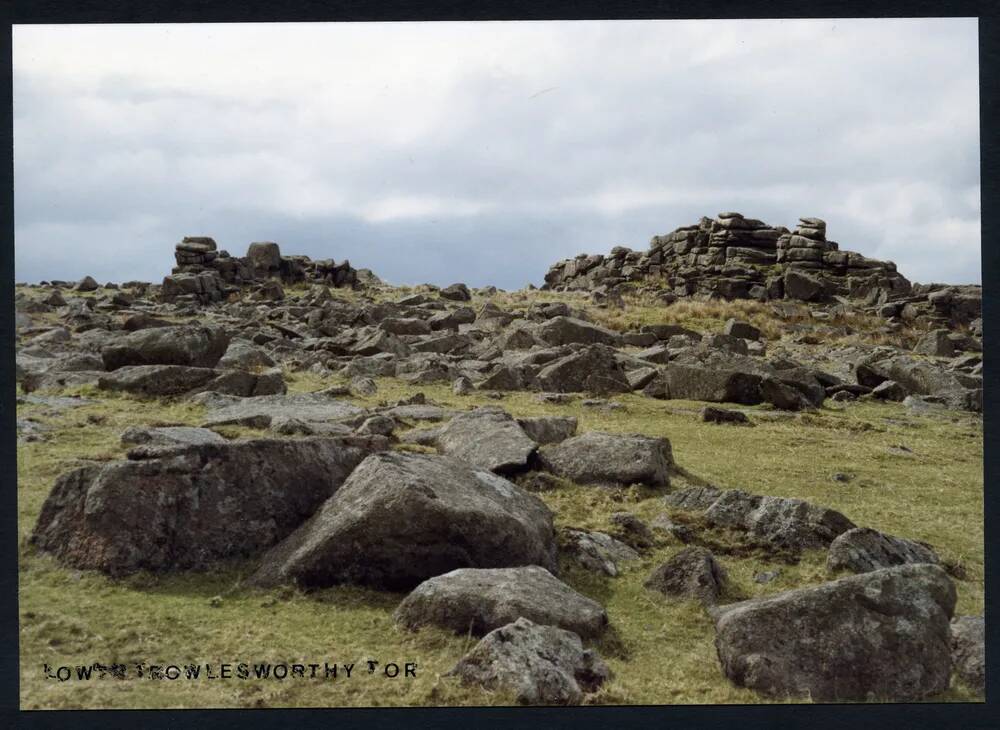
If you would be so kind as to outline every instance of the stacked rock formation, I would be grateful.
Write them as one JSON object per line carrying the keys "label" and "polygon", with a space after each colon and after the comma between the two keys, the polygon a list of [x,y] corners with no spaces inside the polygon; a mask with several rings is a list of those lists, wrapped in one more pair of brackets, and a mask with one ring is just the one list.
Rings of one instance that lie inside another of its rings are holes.
{"label": "stacked rock formation", "polygon": [[891,262],[869,259],[855,252],[841,251],[837,243],[826,239],[826,222],[817,218],[802,218],[793,232],[784,227],[773,227],[735,212],[724,212],[715,219],[703,217],[698,224],[682,227],[668,234],[653,237],[646,253],[615,246],[608,256],[583,254],[553,265],[545,277],[545,289],[592,289],[600,286],[613,287],[626,282],[664,281],[674,296],[701,295],[729,299],[755,299],[763,301],[783,298],[819,302],[841,296],[863,300],[870,304],[882,304],[908,296],[912,287]]}
{"label": "stacked rock formation", "polygon": [[218,249],[215,240],[207,236],[186,237],[174,246],[176,264],[171,275],[164,279],[160,297],[165,301],[174,301],[187,297],[202,303],[221,301],[229,294],[254,283],[273,281],[288,284],[307,282],[339,287],[354,287],[361,281],[377,281],[369,270],[355,270],[346,259],[338,264],[332,259],[312,260],[307,255],[283,256],[276,242],[252,242],[245,257],[232,257],[227,251]]}

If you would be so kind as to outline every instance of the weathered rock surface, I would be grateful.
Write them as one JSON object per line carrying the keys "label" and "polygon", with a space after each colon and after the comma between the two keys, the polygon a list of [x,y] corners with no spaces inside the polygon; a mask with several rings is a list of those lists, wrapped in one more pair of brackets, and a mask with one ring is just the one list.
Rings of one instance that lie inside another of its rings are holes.
{"label": "weathered rock surface", "polygon": [[536,442],[529,438],[515,419],[505,412],[492,409],[478,409],[454,417],[444,427],[437,438],[437,444],[441,453],[459,459],[477,467],[500,473],[510,473],[525,469],[529,458],[537,448]]}
{"label": "weathered rock surface", "polygon": [[808,697],[817,702],[844,701],[912,701],[944,691],[949,685],[951,654],[949,622],[956,602],[955,586],[940,567],[921,563],[880,570],[774,596],[714,608],[717,651],[723,672],[732,682],[773,698]]}
{"label": "weathered rock surface", "polygon": [[228,349],[229,337],[222,329],[206,326],[182,326],[178,327],[158,327],[136,331],[123,337],[117,342],[104,348],[101,353],[106,370],[111,370],[130,365],[175,365],[206,368],[214,368]]}
{"label": "weathered rock surface", "polygon": [[706,606],[716,605],[721,595],[726,581],[726,573],[715,559],[711,552],[703,547],[692,546],[683,549],[654,570],[644,583],[645,587],[668,596],[696,599]]}
{"label": "weathered rock surface", "polygon": [[574,435],[577,428],[577,419],[573,417],[552,417],[545,416],[539,417],[519,418],[518,423],[526,435],[538,444],[548,444],[561,442]]}
{"label": "weathered rock surface", "polygon": [[598,394],[630,392],[632,388],[621,365],[616,359],[614,349],[601,345],[593,345],[558,359],[544,366],[537,375],[537,381],[542,390],[558,393],[579,392],[588,392]]}
{"label": "weathered rock surface", "polygon": [[605,533],[594,531],[586,531],[569,528],[560,532],[565,553],[587,570],[614,577],[621,573],[620,563],[638,559],[640,555],[635,549]]}
{"label": "weathered rock surface", "polygon": [[941,561],[930,547],[912,540],[896,537],[868,528],[854,528],[839,535],[830,545],[827,564],[831,570],[846,569],[857,573],[861,573],[911,563],[928,563],[937,564]]}
{"label": "weathered rock surface", "polygon": [[268,427],[274,418],[292,418],[305,422],[333,422],[359,418],[365,416],[365,411],[356,406],[319,393],[306,393],[287,395],[271,395],[248,398],[222,398],[206,402],[210,412],[202,425],[206,427],[225,425],[244,425],[262,428]]}
{"label": "weathered rock surface", "polygon": [[740,490],[723,490],[719,496],[705,511],[706,518],[713,524],[745,530],[756,540],[769,545],[794,551],[827,547],[838,536],[856,526],[838,511],[810,504],[802,500],[749,494]]}
{"label": "weathered rock surface", "polygon": [[539,452],[540,459],[546,469],[557,475],[580,484],[624,485],[641,483],[654,487],[664,487],[669,485],[669,470],[672,463],[672,455],[669,441],[664,438],[655,438],[639,435],[626,435],[592,431],[543,448]]}
{"label": "weathered rock surface", "polygon": [[203,568],[218,560],[256,555],[290,533],[338,489],[357,464],[375,449],[385,447],[384,440],[317,438],[298,440],[261,439],[248,441],[157,447],[155,439],[130,451],[130,460],[83,467],[60,476],[44,504],[31,539],[33,543],[70,566],[120,574],[142,569],[157,571]]}
{"label": "weathered rock surface", "polygon": [[538,565],[557,573],[552,513],[538,498],[523,491],[500,476],[449,457],[390,452],[373,455],[360,464],[334,496],[307,522],[267,554],[252,579],[258,586],[292,582],[311,588],[347,582],[397,590],[412,588],[424,580],[461,568],[494,568]]}
{"label": "weathered rock surface", "polygon": [[478,684],[488,689],[501,689],[514,693],[519,703],[532,705],[543,704],[561,705],[579,704],[586,693],[595,691],[612,676],[610,671],[596,651],[584,649],[578,635],[556,627],[536,625],[525,617],[490,632],[448,673],[466,684]]}
{"label": "weathered rock surface", "polygon": [[179,426],[173,427],[131,427],[122,433],[120,441],[124,444],[146,444],[154,446],[192,445],[200,445],[227,442],[224,438],[216,432],[203,428]]}
{"label": "weathered rock surface", "polygon": [[962,616],[954,618],[951,624],[951,654],[952,664],[956,674],[970,689],[981,694],[985,694],[985,679],[986,675],[985,660],[985,622],[983,616]]}
{"label": "weathered rock surface", "polygon": [[463,634],[481,635],[524,617],[537,624],[556,626],[587,638],[599,636],[608,626],[608,616],[600,605],[569,587],[543,568],[536,565],[512,568],[488,569],[460,569],[430,579],[422,583],[405,598],[394,613],[395,622],[413,630],[425,625],[434,625]]}

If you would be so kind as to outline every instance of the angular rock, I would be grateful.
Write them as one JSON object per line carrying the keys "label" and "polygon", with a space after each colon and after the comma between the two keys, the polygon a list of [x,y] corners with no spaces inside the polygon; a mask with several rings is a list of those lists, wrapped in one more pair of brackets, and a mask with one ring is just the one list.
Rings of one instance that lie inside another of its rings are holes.
{"label": "angular rock", "polygon": [[228,399],[224,398],[212,403],[205,403],[210,409],[202,426],[209,427],[224,425],[255,424],[265,429],[273,420],[282,417],[294,418],[306,422],[319,422],[344,421],[361,417],[366,413],[363,409],[353,405],[319,393],[303,393],[290,395],[270,395],[239,399],[233,398]]}
{"label": "angular rock", "polygon": [[591,344],[600,344],[616,346],[621,344],[621,335],[613,330],[578,319],[566,316],[558,316],[547,320],[538,326],[536,334],[542,340],[551,345],[565,345],[574,343]]}
{"label": "angular rock", "polygon": [[725,324],[723,330],[724,334],[743,339],[756,341],[760,339],[761,333],[758,328],[746,322],[738,321],[734,319],[729,319]]}
{"label": "angular rock", "polygon": [[484,569],[460,569],[430,579],[417,586],[400,604],[392,616],[396,622],[412,630],[425,625],[433,625],[462,634],[482,635],[524,617],[538,624],[556,626],[587,638],[598,637],[608,626],[608,615],[598,603],[580,594],[537,565],[512,568]]}
{"label": "angular rock", "polygon": [[950,338],[950,331],[946,329],[940,329],[932,331],[921,337],[914,349],[916,353],[940,357],[952,357],[955,353],[955,347],[953,342]]}
{"label": "angular rock", "polygon": [[543,502],[497,475],[448,457],[396,452],[374,454],[359,465],[339,490],[301,527],[265,555],[251,582],[264,586],[290,582],[306,587],[322,587],[340,583],[354,583],[392,590],[411,589],[426,579],[460,568],[492,568],[538,565],[555,574],[557,568],[552,513]]}
{"label": "angular rock", "polygon": [[537,445],[524,431],[515,419],[505,412],[491,409],[479,409],[453,417],[442,430],[436,442],[441,453],[459,459],[477,467],[500,473],[510,473],[525,469],[531,455],[535,452]]}
{"label": "angular rock", "polygon": [[471,294],[467,286],[463,283],[456,283],[444,288],[439,291],[439,295],[443,298],[455,301],[471,301]]}
{"label": "angular rock", "polygon": [[733,682],[771,698],[808,697],[817,702],[858,701],[913,701],[943,692],[948,687],[950,671],[950,622],[956,601],[955,586],[940,567],[921,563],[880,570],[771,596],[714,608],[717,652],[724,674]]}
{"label": "angular rock", "polygon": [[761,385],[762,377],[758,374],[745,371],[729,369],[707,369],[703,367],[670,363],[664,366],[661,375],[652,381],[643,392],[648,395],[659,398],[692,400],[712,402],[728,402],[750,405],[762,403]]}
{"label": "angular rock", "polygon": [[940,564],[940,559],[930,547],[908,539],[896,537],[868,528],[854,528],[839,535],[830,545],[827,563],[828,568],[832,570],[846,569],[857,573],[861,573],[911,563],[925,563]]}
{"label": "angular rock", "polygon": [[515,622],[494,630],[485,636],[446,676],[458,676],[463,684],[477,684],[489,689],[502,689],[514,693],[519,703],[529,705],[563,705],[580,704],[586,693],[595,691],[612,676],[610,671],[596,651],[583,649],[581,640],[576,634],[556,627],[536,625],[526,618],[520,618]]}
{"label": "angular rock", "polygon": [[517,421],[527,436],[538,444],[546,444],[557,443],[571,437],[576,433],[577,425],[577,417],[542,416],[536,417],[521,418]]}
{"label": "angular rock", "polygon": [[726,580],[726,573],[719,565],[710,551],[702,547],[692,546],[683,549],[654,570],[643,586],[668,596],[695,599],[707,606],[715,605],[721,596]]}
{"label": "angular rock", "polygon": [[871,392],[871,396],[877,399],[898,402],[904,401],[909,394],[905,387],[893,380],[887,380],[872,388]]}
{"label": "angular rock", "polygon": [[669,487],[669,470],[672,463],[672,455],[669,441],[664,438],[653,438],[637,434],[627,435],[592,431],[544,448],[539,451],[540,459],[546,470],[580,484],[623,485],[642,483],[652,487]]}
{"label": "angular rock", "polygon": [[632,388],[620,364],[615,358],[615,351],[607,347],[595,345],[556,360],[548,364],[538,373],[537,380],[543,390],[556,393],[585,392],[600,394],[630,392]]}

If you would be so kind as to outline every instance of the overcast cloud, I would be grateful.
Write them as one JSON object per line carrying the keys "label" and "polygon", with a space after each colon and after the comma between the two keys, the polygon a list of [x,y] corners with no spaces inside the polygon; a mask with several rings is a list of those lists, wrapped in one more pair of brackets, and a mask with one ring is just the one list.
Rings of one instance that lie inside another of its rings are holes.
{"label": "overcast cloud", "polygon": [[977,25],[974,19],[814,21],[686,21],[489,23],[20,26],[14,30],[14,137],[16,277],[23,282],[92,275],[102,281],[161,280],[173,265],[172,244],[185,235],[211,235],[232,255],[243,255],[250,241],[277,240],[285,253],[349,260],[393,283],[540,284],[549,264],[580,252],[599,253],[619,244],[645,250],[650,237],[728,209],[791,228],[800,215],[827,219],[829,237],[847,249],[894,261],[911,281],[981,282]]}

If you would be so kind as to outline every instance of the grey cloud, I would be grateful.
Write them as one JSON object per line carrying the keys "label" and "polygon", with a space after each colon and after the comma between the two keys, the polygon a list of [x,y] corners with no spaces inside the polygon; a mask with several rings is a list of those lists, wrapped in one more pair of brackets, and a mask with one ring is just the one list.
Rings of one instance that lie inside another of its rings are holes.
{"label": "grey cloud", "polygon": [[[469,67],[446,95],[446,113],[440,126],[408,144],[340,138],[311,116],[312,99],[280,96],[261,98],[159,86],[124,69],[86,90],[52,76],[22,70],[15,73],[16,266],[18,279],[72,278],[91,273],[103,279],[158,278],[171,268],[170,245],[184,234],[212,234],[235,255],[252,240],[278,240],[288,252],[350,260],[397,283],[492,283],[509,288],[540,280],[550,262],[578,253],[607,251],[616,243],[643,249],[651,236],[731,208],[776,224],[792,225],[800,214],[827,218],[831,236],[847,248],[892,259],[915,280],[979,281],[978,207],[968,201],[979,180],[975,26],[967,22],[927,20],[887,28],[874,21],[803,39],[776,26],[748,25],[749,51],[696,65],[657,62],[660,33],[642,25],[566,30],[562,43],[573,69],[530,77]],[[427,197],[483,204],[482,211],[458,215],[436,212],[381,221],[365,214],[366,206],[386,199]],[[655,202],[629,195],[677,190]],[[331,192],[328,207],[324,185],[347,196],[346,210]],[[618,205],[596,205],[603,196],[624,198]],[[936,225],[948,218],[958,221],[950,230]]]}

